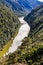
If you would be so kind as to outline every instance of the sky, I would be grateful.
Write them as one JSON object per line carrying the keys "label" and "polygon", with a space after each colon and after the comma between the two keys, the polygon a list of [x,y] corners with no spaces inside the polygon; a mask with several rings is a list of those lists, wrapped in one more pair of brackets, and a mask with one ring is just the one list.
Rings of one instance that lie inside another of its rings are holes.
{"label": "sky", "polygon": [[[37,1],[43,2],[43,0],[39,0]],[[17,1],[15,0],[10,0],[13,1]]]}
{"label": "sky", "polygon": [[39,0],[37,1],[43,2],[43,0]]}

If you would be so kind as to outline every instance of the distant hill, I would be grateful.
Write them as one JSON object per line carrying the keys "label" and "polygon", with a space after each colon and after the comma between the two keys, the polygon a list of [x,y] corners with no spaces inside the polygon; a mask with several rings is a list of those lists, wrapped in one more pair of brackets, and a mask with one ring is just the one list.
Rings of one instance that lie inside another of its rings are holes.
{"label": "distant hill", "polygon": [[6,6],[1,3],[0,4],[0,52],[2,50],[5,45],[7,45],[7,43],[10,39],[11,41],[11,37],[12,39],[16,33],[17,30],[19,29],[20,23],[17,17],[12,10],[11,10]]}
{"label": "distant hill", "polygon": [[24,18],[31,27],[32,28],[34,28],[35,25],[39,23],[35,21],[40,20],[40,16],[41,18],[43,15],[43,3],[39,8],[39,6],[32,10],[33,11],[28,14],[30,15],[28,15]]}
{"label": "distant hill", "polygon": [[[13,53],[9,55],[4,59],[5,61],[5,64],[4,65],[12,65],[10,64],[14,65],[12,64],[17,65],[14,63],[19,63],[17,64],[22,63],[20,64],[24,63],[24,65],[26,64],[27,65],[43,65],[43,5],[41,5],[35,9],[29,14],[27,15],[29,16],[25,17],[25,19],[29,24],[31,28],[30,32],[28,36],[29,37],[26,37],[23,41],[22,45],[17,49],[18,50]],[[2,60],[2,65],[3,65],[3,62]],[[6,59],[7,60],[5,60],[5,59]]]}
{"label": "distant hill", "polygon": [[2,2],[6,5],[12,9],[13,9],[13,10],[16,14],[16,15],[21,16],[25,15],[24,16],[28,14],[31,10],[41,4],[43,3],[38,1],[39,0],[33,0],[35,1],[31,0],[0,0]]}

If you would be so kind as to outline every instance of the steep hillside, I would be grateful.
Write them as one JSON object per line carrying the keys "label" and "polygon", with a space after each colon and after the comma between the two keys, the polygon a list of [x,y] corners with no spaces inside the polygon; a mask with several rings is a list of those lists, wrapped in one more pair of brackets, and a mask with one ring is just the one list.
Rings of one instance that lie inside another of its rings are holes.
{"label": "steep hillside", "polygon": [[16,15],[21,16],[26,15],[34,8],[42,3],[43,2],[40,2],[37,0],[32,1],[34,0],[0,0],[2,2],[9,7],[13,9],[16,14]]}
{"label": "steep hillside", "polygon": [[31,13],[28,14],[30,15],[28,15],[24,18],[31,27],[34,28],[34,26],[38,23],[35,21],[40,20],[41,16],[43,16],[43,4],[39,7],[35,7],[37,8],[33,9]]}
{"label": "steep hillside", "polygon": [[[26,37],[23,41],[22,45],[17,49],[18,50],[13,53],[13,54],[11,54],[8,56],[4,58],[5,61],[4,62],[5,62],[5,64],[3,64],[3,61],[1,62],[2,63],[1,65],[17,65],[15,63],[18,63],[18,64],[21,63],[21,65],[23,65],[22,63],[24,63],[24,65],[26,64],[26,65],[43,65],[43,5],[40,6],[38,8],[33,10],[33,11],[27,16],[29,18],[24,20],[28,20],[28,23],[30,24],[31,27],[30,34],[28,35],[28,37]],[[2,58],[3,59],[3,58]],[[6,59],[6,60],[5,60]]]}
{"label": "steep hillside", "polygon": [[[5,45],[7,45],[7,42],[12,39],[15,35],[17,30],[19,29],[20,23],[17,17],[12,10],[11,10],[7,7],[1,3],[0,4],[0,51],[2,51]],[[9,42],[9,44],[10,44],[10,43]],[[6,49],[5,48],[5,50],[6,50]],[[0,52],[0,53],[1,53],[2,52]]]}

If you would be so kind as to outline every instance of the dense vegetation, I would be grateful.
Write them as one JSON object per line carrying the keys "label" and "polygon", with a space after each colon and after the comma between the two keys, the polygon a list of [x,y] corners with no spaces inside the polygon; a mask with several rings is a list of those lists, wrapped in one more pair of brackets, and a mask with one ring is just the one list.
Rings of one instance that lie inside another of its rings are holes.
{"label": "dense vegetation", "polygon": [[[20,65],[19,63],[20,63],[22,64],[21,65],[23,65],[22,63],[25,63],[24,64],[25,65],[25,64],[28,65],[43,65],[43,5],[41,5],[41,6],[33,10],[27,17],[28,18],[24,20],[28,21],[29,24],[31,28],[30,32],[28,36],[29,37],[26,37],[23,41],[22,45],[17,49],[18,50],[8,56],[7,55],[4,59],[4,64],[2,60],[1,65]],[[19,64],[14,64],[17,63]],[[2,57],[2,59],[3,59],[3,58]],[[6,60],[5,61],[5,59],[6,59]]]}
{"label": "dense vegetation", "polygon": [[17,17],[11,9],[10,9],[6,6],[4,6],[1,2],[0,5],[0,52],[7,43],[15,34],[15,33],[18,29],[20,25],[20,23]]}

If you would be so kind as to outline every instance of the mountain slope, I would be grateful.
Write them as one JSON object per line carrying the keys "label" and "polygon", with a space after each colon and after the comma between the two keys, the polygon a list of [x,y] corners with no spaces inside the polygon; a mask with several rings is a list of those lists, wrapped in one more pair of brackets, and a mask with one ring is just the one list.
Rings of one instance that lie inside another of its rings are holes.
{"label": "mountain slope", "polygon": [[7,7],[1,3],[0,4],[0,52],[2,50],[5,45],[7,45],[7,43],[10,39],[11,41],[11,37],[12,39],[16,33],[16,32],[18,29],[20,25],[20,23],[17,17],[12,10],[11,10]]}
{"label": "mountain slope", "polygon": [[[14,65],[17,65],[15,63],[18,63],[18,64],[21,63],[21,64],[23,63],[27,65],[43,65],[43,5],[41,5],[32,11],[27,17],[25,17],[25,20],[28,21],[29,24],[30,24],[31,29],[29,34],[28,37],[25,38],[23,41],[22,45],[17,49],[17,51],[15,51],[14,53],[10,54],[7,57],[5,57],[5,59],[4,59],[5,60],[5,64],[3,64],[3,61],[2,61],[2,65],[11,65],[12,64],[13,65],[14,64]],[[27,20],[26,18],[28,18]],[[39,14],[37,15],[37,14]],[[3,59],[3,58],[2,59]],[[5,59],[6,59],[6,60]]]}
{"label": "mountain slope", "polygon": [[13,9],[16,14],[16,15],[20,16],[25,15],[27,15],[32,9],[41,4],[42,3],[36,0],[32,1],[34,0],[0,0],[2,2],[9,7]]}
{"label": "mountain slope", "polygon": [[30,15],[28,15],[24,18],[31,27],[34,28],[34,27],[36,23],[34,20],[39,18],[40,19],[39,17],[43,16],[43,3],[41,6],[37,8],[36,6],[36,9],[32,10],[31,14],[30,12],[29,14]]}

